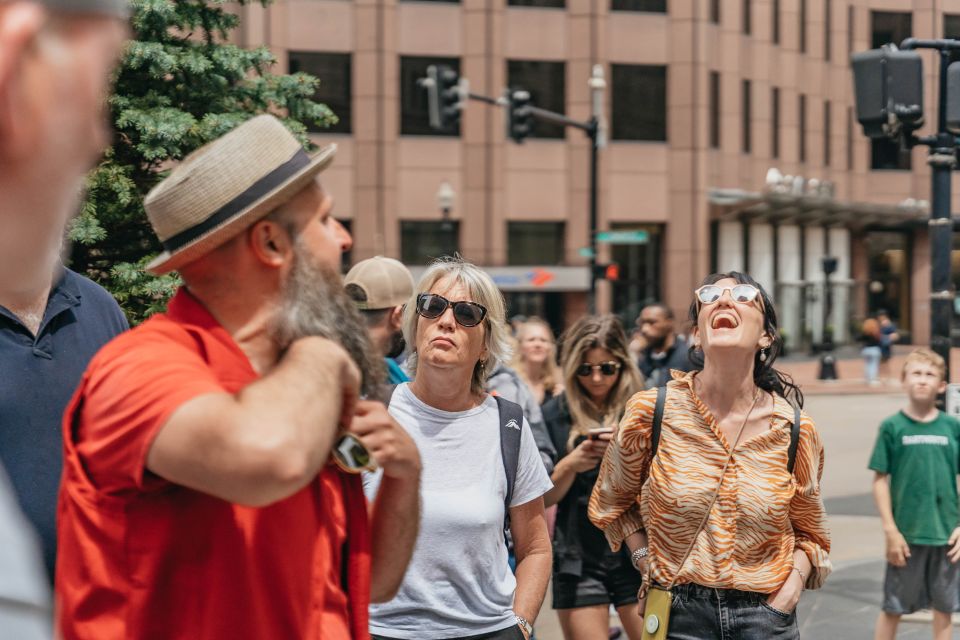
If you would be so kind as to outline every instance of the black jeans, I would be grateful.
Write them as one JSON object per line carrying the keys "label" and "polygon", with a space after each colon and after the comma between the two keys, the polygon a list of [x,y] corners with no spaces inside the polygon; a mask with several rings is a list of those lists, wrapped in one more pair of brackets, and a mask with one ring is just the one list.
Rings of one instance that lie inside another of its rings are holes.
{"label": "black jeans", "polygon": [[799,640],[799,633],[795,611],[788,614],[774,609],[766,604],[767,595],[753,592],[709,588],[693,584],[674,586],[669,627],[668,640]]}

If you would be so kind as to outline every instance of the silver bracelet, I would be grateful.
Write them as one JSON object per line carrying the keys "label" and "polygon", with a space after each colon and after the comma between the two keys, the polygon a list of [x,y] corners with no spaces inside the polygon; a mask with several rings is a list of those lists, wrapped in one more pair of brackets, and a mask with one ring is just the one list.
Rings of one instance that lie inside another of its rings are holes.
{"label": "silver bracelet", "polygon": [[633,566],[636,570],[640,571],[640,561],[644,558],[648,557],[649,554],[648,547],[644,546],[637,549],[632,552],[631,557],[631,562]]}
{"label": "silver bracelet", "polygon": [[805,584],[806,584],[807,578],[803,571],[802,571],[796,566],[794,566],[793,569],[795,571],[800,575],[804,583]]}

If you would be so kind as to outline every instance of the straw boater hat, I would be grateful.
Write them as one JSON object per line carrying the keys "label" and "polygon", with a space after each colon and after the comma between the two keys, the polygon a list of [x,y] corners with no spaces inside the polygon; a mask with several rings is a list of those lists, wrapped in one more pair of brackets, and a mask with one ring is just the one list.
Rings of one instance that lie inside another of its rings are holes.
{"label": "straw boater hat", "polygon": [[308,155],[294,136],[274,116],[262,115],[251,119],[225,135],[188,155],[167,178],[150,191],[144,203],[147,216],[165,251],[148,265],[147,270],[157,275],[176,270],[204,255],[240,233],[291,198],[311,182],[333,159],[337,145],[327,145],[313,155]]}

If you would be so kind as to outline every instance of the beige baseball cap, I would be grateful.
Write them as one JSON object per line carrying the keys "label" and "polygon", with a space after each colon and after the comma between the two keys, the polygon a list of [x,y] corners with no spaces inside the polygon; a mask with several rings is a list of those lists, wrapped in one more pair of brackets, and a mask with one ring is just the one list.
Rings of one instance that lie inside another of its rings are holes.
{"label": "beige baseball cap", "polygon": [[413,277],[407,268],[397,260],[381,256],[377,256],[358,263],[351,268],[344,279],[344,285],[348,294],[353,298],[358,309],[365,310],[386,309],[406,304],[414,291]]}

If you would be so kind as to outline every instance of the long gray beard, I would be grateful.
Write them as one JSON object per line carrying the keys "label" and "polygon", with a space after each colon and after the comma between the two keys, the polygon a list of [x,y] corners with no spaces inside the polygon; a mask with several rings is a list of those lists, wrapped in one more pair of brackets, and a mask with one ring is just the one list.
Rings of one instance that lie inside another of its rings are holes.
{"label": "long gray beard", "polygon": [[362,377],[362,394],[372,396],[384,379],[384,365],[381,359],[374,354],[364,322],[352,301],[344,292],[340,275],[327,267],[312,260],[298,240],[291,272],[285,286],[281,307],[274,319],[271,334],[281,349],[285,349],[297,339],[310,336],[324,337],[340,344],[347,352],[360,369]]}

